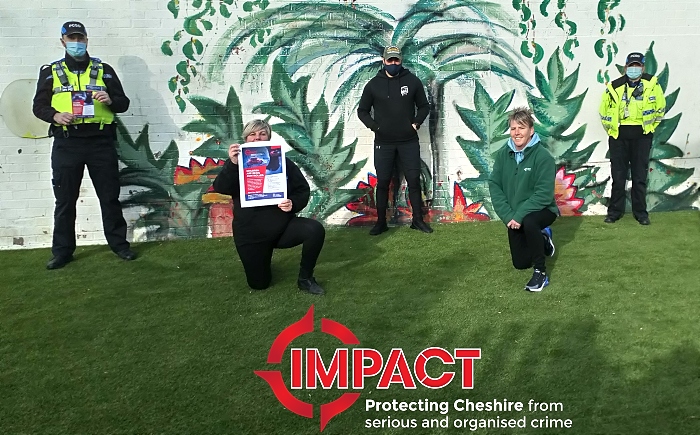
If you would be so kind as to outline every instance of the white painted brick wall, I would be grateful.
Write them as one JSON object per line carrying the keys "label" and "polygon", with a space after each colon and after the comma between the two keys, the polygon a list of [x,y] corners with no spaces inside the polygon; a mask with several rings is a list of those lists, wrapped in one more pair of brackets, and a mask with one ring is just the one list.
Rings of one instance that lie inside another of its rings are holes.
{"label": "white painted brick wall", "polygon": [[[122,118],[134,139],[146,123],[150,124],[150,143],[154,152],[161,151],[174,139],[180,148],[180,164],[186,165],[190,158],[188,152],[197,146],[196,136],[179,130],[196,115],[192,107],[180,113],[167,86],[168,79],[175,74],[175,65],[183,56],[166,57],[160,51],[161,44],[182,27],[182,18],[193,11],[189,0],[181,0],[181,16],[175,20],[162,0],[68,0],[57,9],[55,2],[44,0],[4,1],[0,1],[0,94],[15,80],[36,78],[41,65],[62,57],[58,30],[63,22],[76,19],[86,23],[90,37],[90,53],[113,66],[117,71],[132,102],[131,108]],[[661,67],[668,62],[671,69],[669,91],[681,88],[678,100],[670,115],[683,113],[680,123],[670,142],[683,150],[684,158],[672,161],[675,166],[696,168],[696,172],[684,186],[700,182],[700,136],[695,135],[700,83],[693,73],[700,68],[700,60],[692,54],[700,41],[700,1],[623,0],[612,15],[624,14],[627,24],[623,32],[609,36],[621,49],[614,63],[621,63],[627,52],[644,50],[652,40]],[[51,244],[53,201],[50,179],[50,139],[27,139],[14,136],[2,118],[0,122],[0,249],[44,247]],[[597,2],[589,0],[567,0],[565,8],[568,18],[577,23],[579,47],[574,50],[575,60],[563,59],[568,74],[580,65],[579,80],[575,95],[588,90],[581,113],[572,128],[588,124],[582,146],[601,141],[591,160],[601,165],[600,176],[607,176],[609,169],[605,156],[605,135],[598,121],[597,108],[603,86],[594,79],[598,71],[605,68],[605,62],[594,55],[593,44],[601,35],[601,24],[597,18]],[[477,175],[454,137],[475,138],[451,108],[453,102],[473,109],[472,86],[459,86],[453,83],[446,88],[448,110],[444,117],[446,129],[441,165],[445,165],[450,181],[459,170],[463,177]],[[245,122],[253,117],[252,108],[269,97],[268,84],[271,72],[267,71],[256,77],[257,91],[239,86],[246,58],[234,58],[225,67],[224,83],[208,82],[200,74],[190,87],[191,92],[224,101],[229,85],[234,85],[242,102]],[[79,244],[104,243],[98,202],[87,174],[81,190],[76,227]],[[352,186],[372,171],[372,134],[357,119],[352,110],[346,122],[345,143],[349,144],[357,137],[356,161],[369,156],[369,161]],[[555,2],[551,2],[549,18],[537,15],[536,40],[546,48],[545,60],[537,66],[543,70],[553,49],[564,42],[566,36],[554,24]],[[411,2],[400,0],[373,0],[356,2],[381,8],[396,17],[401,17]],[[513,84],[485,73],[486,88],[494,98],[510,90]],[[232,23],[239,11],[233,10],[232,19],[212,18],[215,28],[201,39],[206,44],[213,43],[220,34],[216,27]],[[518,18],[510,0],[495,0],[503,7],[505,18]],[[429,159],[428,133],[426,127],[420,134],[424,158]],[[521,35],[503,37],[518,52]],[[311,105],[324,89],[318,82],[310,93]],[[519,87],[513,105],[525,104],[525,93]],[[442,23],[431,32],[452,32],[457,29]],[[528,79],[534,82],[534,65],[525,68]],[[322,64],[313,64],[301,70],[309,73],[321,68]],[[350,214],[341,211],[336,215],[338,224],[348,218]],[[347,13],[348,26],[356,25],[354,18]],[[29,107],[21,107],[26,117],[32,117]],[[138,215],[132,210],[125,214],[132,220]],[[600,207],[594,207],[590,212],[601,213]],[[529,2],[536,11],[539,2]],[[614,66],[607,69],[616,77]],[[330,85],[327,96],[336,88]]]}

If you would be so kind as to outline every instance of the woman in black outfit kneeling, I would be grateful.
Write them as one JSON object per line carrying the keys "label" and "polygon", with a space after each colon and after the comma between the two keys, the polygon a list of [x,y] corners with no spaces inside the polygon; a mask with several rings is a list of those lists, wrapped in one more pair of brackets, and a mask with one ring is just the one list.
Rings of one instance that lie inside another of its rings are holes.
{"label": "woman in black outfit kneeling", "polygon": [[[324,290],[316,281],[313,275],[314,269],[325,239],[325,230],[321,223],[312,219],[298,217],[294,215],[307,205],[310,195],[310,189],[308,183],[298,167],[291,160],[286,159],[288,197],[279,204],[246,208],[241,207],[239,195],[238,160],[240,149],[240,144],[231,144],[228,151],[229,158],[213,183],[214,190],[219,193],[229,195],[233,198],[234,208],[233,230],[235,246],[244,268],[249,286],[254,289],[261,290],[269,287],[271,280],[271,261],[274,248],[286,249],[303,244],[299,276],[297,282],[299,289],[315,295],[324,295]],[[270,126],[264,120],[253,120],[246,124],[243,131],[245,142],[268,141],[271,135]]]}

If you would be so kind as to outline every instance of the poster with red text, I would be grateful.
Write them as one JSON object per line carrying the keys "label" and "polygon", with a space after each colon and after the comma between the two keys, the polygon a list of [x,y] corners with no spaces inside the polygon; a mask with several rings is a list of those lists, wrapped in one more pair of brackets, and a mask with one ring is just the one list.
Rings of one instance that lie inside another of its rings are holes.
{"label": "poster with red text", "polygon": [[241,207],[253,207],[267,205],[277,205],[287,197],[286,167],[282,145],[271,141],[259,141],[241,145],[239,161],[239,178]]}

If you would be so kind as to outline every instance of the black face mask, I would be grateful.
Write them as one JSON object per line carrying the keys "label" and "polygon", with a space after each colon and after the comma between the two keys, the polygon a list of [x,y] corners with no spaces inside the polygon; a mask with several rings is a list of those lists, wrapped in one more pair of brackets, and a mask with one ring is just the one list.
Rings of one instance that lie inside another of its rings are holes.
{"label": "black face mask", "polygon": [[404,67],[400,64],[394,64],[386,65],[385,63],[384,67],[385,71],[391,76],[395,76],[400,73],[403,68]]}

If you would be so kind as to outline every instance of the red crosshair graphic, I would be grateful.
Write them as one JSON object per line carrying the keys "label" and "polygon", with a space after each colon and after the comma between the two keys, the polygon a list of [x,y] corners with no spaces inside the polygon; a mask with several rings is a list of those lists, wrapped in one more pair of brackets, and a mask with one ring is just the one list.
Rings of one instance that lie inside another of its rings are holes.
{"label": "red crosshair graphic", "polygon": [[[288,390],[283,380],[282,373],[278,370],[264,371],[260,370],[253,372],[268,383],[279,402],[290,411],[307,418],[313,418],[313,405],[298,399]],[[314,306],[312,305],[306,314],[298,321],[285,328],[275,339],[269,351],[267,360],[267,364],[280,364],[285,350],[293,340],[303,335],[314,331]],[[320,431],[323,431],[328,422],[334,417],[348,409],[359,397],[361,393],[344,393],[337,400],[320,405]],[[336,338],[346,345],[360,345],[359,341],[352,331],[342,324],[322,317],[321,324],[321,331]]]}

